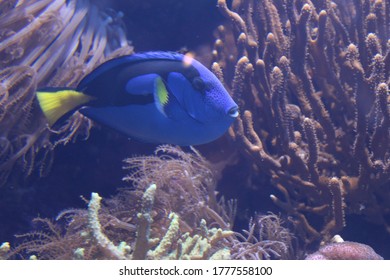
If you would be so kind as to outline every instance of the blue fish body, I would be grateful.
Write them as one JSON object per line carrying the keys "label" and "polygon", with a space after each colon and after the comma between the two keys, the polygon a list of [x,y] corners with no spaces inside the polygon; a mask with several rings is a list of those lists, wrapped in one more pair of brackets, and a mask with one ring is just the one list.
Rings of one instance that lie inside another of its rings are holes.
{"label": "blue fish body", "polygon": [[[214,140],[224,134],[238,114],[238,107],[216,76],[200,63],[192,58],[188,63],[186,56],[180,54],[167,52],[150,52],[116,58],[102,64],[83,79],[79,84],[75,92],[80,93],[84,99],[78,107],[79,112],[97,122],[112,128],[128,136],[145,142],[173,144],[182,146],[203,144]],[[38,95],[38,100],[44,99]],[[45,108],[41,106],[44,113]]]}

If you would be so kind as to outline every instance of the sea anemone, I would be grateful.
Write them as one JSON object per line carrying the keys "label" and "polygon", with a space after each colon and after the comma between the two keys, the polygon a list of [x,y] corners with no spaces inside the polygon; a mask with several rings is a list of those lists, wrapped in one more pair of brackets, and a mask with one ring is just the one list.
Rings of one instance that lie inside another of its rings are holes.
{"label": "sea anemone", "polygon": [[8,0],[0,3],[0,66],[1,70],[0,75],[0,186],[4,185],[11,172],[26,176],[31,174],[34,169],[39,169],[40,175],[44,175],[49,169],[52,159],[52,149],[59,144],[65,144],[74,139],[78,134],[87,137],[91,124],[89,120],[76,113],[62,126],[52,130],[48,128],[46,121],[35,103],[35,92],[37,87],[59,86],[64,87],[73,87],[77,85],[81,78],[107,59],[121,55],[132,53],[132,48],[127,41],[124,28],[121,22],[121,13],[115,13],[110,10],[101,10],[89,0],[72,0],[14,1]]}

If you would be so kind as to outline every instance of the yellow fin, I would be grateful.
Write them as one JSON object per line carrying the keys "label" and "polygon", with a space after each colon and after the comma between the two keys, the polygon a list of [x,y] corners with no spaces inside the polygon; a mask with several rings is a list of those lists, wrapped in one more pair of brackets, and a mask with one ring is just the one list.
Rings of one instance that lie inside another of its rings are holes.
{"label": "yellow fin", "polygon": [[156,80],[157,86],[157,91],[158,99],[160,103],[163,106],[167,104],[169,100],[169,97],[168,92],[166,88],[164,83],[161,78],[157,78],[157,82]]}
{"label": "yellow fin", "polygon": [[166,116],[165,110],[165,106],[168,104],[169,100],[169,93],[161,77],[159,77],[155,79],[155,87],[154,92],[155,104],[157,108],[162,114]]}
{"label": "yellow fin", "polygon": [[48,121],[50,126],[51,126],[61,117],[70,111],[73,110],[79,106],[88,102],[94,99],[94,97],[89,96],[77,91],[68,89],[56,91],[55,92],[45,91],[39,91],[36,93],[39,104],[44,114]]}

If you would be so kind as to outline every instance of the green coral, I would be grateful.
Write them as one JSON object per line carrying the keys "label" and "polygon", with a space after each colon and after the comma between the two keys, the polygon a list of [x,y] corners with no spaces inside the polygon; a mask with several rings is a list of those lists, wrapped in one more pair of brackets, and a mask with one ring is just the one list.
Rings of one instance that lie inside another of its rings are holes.
{"label": "green coral", "polygon": [[[115,246],[113,242],[103,233],[98,217],[98,212],[100,208],[101,197],[96,193],[92,193],[90,202],[88,208],[88,225],[96,242],[106,253],[110,258],[119,259],[205,259],[213,258],[214,259],[221,258],[225,259],[230,258],[230,250],[226,247],[220,247],[223,240],[233,235],[232,231],[213,228],[208,230],[205,219],[201,221],[201,225],[203,236],[198,234],[192,235],[188,232],[180,235],[180,217],[175,213],[171,212],[168,217],[170,221],[169,226],[162,239],[150,239],[150,229],[153,222],[152,213],[155,193],[157,188],[155,184],[151,184],[146,190],[142,198],[142,205],[141,212],[137,214],[138,219],[137,236],[132,254],[126,255],[124,251],[119,248],[124,246],[122,245]],[[154,247],[153,243],[158,243]]]}

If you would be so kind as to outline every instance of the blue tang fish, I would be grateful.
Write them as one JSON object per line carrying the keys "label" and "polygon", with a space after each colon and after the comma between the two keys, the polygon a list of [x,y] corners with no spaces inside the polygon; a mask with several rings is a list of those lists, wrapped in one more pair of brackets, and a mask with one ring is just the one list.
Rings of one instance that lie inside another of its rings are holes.
{"label": "blue tang fish", "polygon": [[224,134],[239,113],[238,107],[216,76],[198,61],[178,53],[166,52],[149,52],[115,58],[104,63],[82,79],[76,89],[60,88],[37,90],[37,98],[41,108],[50,125],[54,125],[63,116],[77,110],[88,118],[112,128],[130,137],[144,142],[173,144],[182,146],[203,144],[214,140]]}

